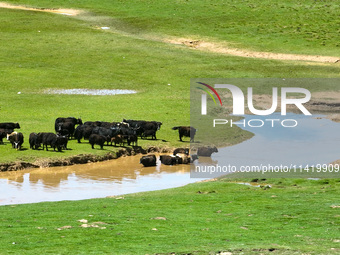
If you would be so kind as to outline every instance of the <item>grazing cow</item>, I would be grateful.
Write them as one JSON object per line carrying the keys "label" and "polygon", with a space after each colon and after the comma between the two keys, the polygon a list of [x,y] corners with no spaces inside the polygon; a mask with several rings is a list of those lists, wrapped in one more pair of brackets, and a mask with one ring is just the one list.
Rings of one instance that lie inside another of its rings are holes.
{"label": "grazing cow", "polygon": [[155,155],[153,154],[145,156],[143,156],[141,157],[140,162],[145,167],[156,166],[156,162],[157,160]]}
{"label": "grazing cow", "polygon": [[[144,126],[143,128],[145,121],[128,120],[123,119],[122,123],[125,123],[129,125],[128,127],[130,128],[134,128],[136,132],[136,135],[141,136],[142,136],[142,135],[144,131]],[[124,127],[126,127],[125,125]]]}
{"label": "grazing cow", "polygon": [[61,135],[69,135],[69,137],[73,137],[75,131],[75,127],[77,124],[81,125],[83,124],[81,119],[77,119],[73,117],[63,118],[60,117],[55,120],[55,131]]}
{"label": "grazing cow", "polygon": [[174,130],[178,130],[179,132],[179,137],[180,141],[182,141],[182,137],[184,136],[186,137],[190,137],[190,142],[194,142],[194,137],[196,133],[197,130],[195,128],[188,126],[179,126],[171,128]]}
{"label": "grazing cow", "polygon": [[156,130],[144,130],[143,134],[142,134],[141,138],[145,139],[146,137],[150,137],[151,135],[152,140],[157,140],[156,135]]}
{"label": "grazing cow", "polygon": [[69,140],[67,136],[61,135],[57,135],[57,144],[61,146],[61,148],[66,149],[64,150],[68,150],[67,148],[68,140]]}
{"label": "grazing cow", "polygon": [[89,138],[89,142],[91,145],[92,149],[94,149],[94,146],[95,144],[100,145],[101,149],[103,149],[104,144],[107,140],[106,141],[106,137],[96,134],[91,134]]}
{"label": "grazing cow", "polygon": [[160,128],[162,124],[162,122],[151,121],[137,120],[129,120],[123,119],[123,123],[128,123],[130,126],[131,127],[136,129],[137,135],[142,137],[143,133],[147,130],[153,130],[158,131]]}
{"label": "grazing cow", "polygon": [[80,141],[82,138],[87,139],[89,139],[89,137],[92,133],[94,127],[90,125],[85,125],[79,125],[76,129],[74,135],[75,139],[77,139],[78,143],[81,143],[81,141]]}
{"label": "grazing cow", "polygon": [[1,127],[0,132],[0,144],[3,144],[3,138],[7,137],[7,134],[10,134],[14,132],[14,130],[12,129],[2,129]]}
{"label": "grazing cow", "polygon": [[189,155],[189,148],[177,148],[173,151],[173,155],[175,155],[179,153]]}
{"label": "grazing cow", "polygon": [[160,160],[162,164],[167,165],[173,165],[177,164],[177,160],[175,156],[171,155],[160,155]]}
{"label": "grazing cow", "polygon": [[19,123],[5,122],[7,123],[0,123],[0,128],[3,129],[13,129],[11,130],[16,129],[20,129],[20,127]]}
{"label": "grazing cow", "polygon": [[40,139],[39,135],[36,133],[30,133],[29,137],[29,141],[30,147],[31,149],[35,149],[37,150],[41,145],[42,141]]}
{"label": "grazing cow", "polygon": [[144,130],[156,130],[154,131],[160,130],[162,123],[163,122],[150,121],[146,121],[143,126]]}
{"label": "grazing cow", "polygon": [[57,123],[57,127],[56,132],[57,133],[60,135],[66,135],[70,137],[72,137],[74,136],[75,128],[75,124],[71,122],[60,122],[62,123]]}
{"label": "grazing cow", "polygon": [[120,132],[120,128],[114,127],[109,128],[101,127],[94,127],[92,131],[92,134],[97,134],[102,136],[105,137],[107,144],[108,145],[111,140],[111,138],[119,134]]}
{"label": "grazing cow", "polygon": [[114,141],[114,143],[116,147],[118,143],[119,145],[124,144],[123,141],[124,143],[123,135],[118,134],[118,135],[115,136],[111,138],[111,146]]}
{"label": "grazing cow", "polygon": [[137,129],[138,129],[140,128],[127,127],[123,127],[121,128],[120,129],[120,134],[125,135],[137,135]]}
{"label": "grazing cow", "polygon": [[138,146],[138,139],[137,135],[128,135],[127,138],[128,145],[137,146]]}
{"label": "grazing cow", "polygon": [[91,121],[88,121],[84,123],[84,125],[89,126],[95,127],[96,126],[101,126],[102,122],[100,121],[93,121],[95,122]]}
{"label": "grazing cow", "polygon": [[70,136],[70,131],[67,129],[61,129],[61,130],[57,132],[58,135],[63,136]]}
{"label": "grazing cow", "polygon": [[62,147],[59,140],[57,135],[53,133],[47,132],[41,132],[43,133],[38,133],[38,139],[40,140],[43,145],[43,151],[46,146],[46,151],[48,151],[48,146],[50,146],[55,151],[56,147],[59,152],[63,151],[62,150]]}
{"label": "grazing cow", "polygon": [[197,155],[200,156],[210,157],[212,154],[213,153],[215,152],[216,154],[218,151],[219,150],[215,147],[211,147],[210,146],[206,147],[199,147],[197,151]]}
{"label": "grazing cow", "polygon": [[104,127],[109,129],[112,128],[117,128],[122,124],[119,122],[101,122],[101,125],[99,126]]}
{"label": "grazing cow", "polygon": [[80,118],[78,119],[74,117],[69,117],[65,118],[61,117],[58,117],[55,121],[55,126],[58,123],[62,123],[69,122],[73,123],[75,125],[79,124],[80,125],[84,124],[83,123],[81,119]]}
{"label": "grazing cow", "polygon": [[9,140],[11,142],[12,146],[12,148],[15,148],[17,150],[21,150],[22,145],[24,142],[24,137],[22,133],[21,132],[17,133],[19,132],[14,132],[10,134],[7,134],[7,140]]}

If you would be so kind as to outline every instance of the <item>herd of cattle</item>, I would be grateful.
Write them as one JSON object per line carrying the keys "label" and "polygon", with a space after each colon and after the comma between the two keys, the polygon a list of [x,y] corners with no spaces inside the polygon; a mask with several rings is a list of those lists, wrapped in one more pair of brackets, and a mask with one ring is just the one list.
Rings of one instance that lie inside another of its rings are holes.
{"label": "herd of cattle", "polygon": [[[156,140],[156,133],[161,127],[162,123],[157,121],[129,120],[124,119],[120,122],[88,121],[84,123],[79,119],[73,117],[63,118],[60,117],[55,120],[55,133],[48,132],[32,133],[29,136],[30,149],[36,150],[40,148],[48,150],[49,147],[59,151],[66,150],[69,139],[76,139],[80,144],[82,139],[88,140],[93,150],[95,145],[99,145],[102,150],[104,144],[118,146],[123,146],[127,145],[138,146],[138,138],[145,139],[149,137]],[[20,129],[19,123],[6,122],[8,123],[0,123],[0,144],[3,144],[3,138],[7,138],[15,149],[21,150],[24,140],[23,133],[15,131],[15,129]],[[173,155],[164,155],[160,157],[160,161],[164,164],[168,165],[179,164],[185,164],[196,159],[196,155],[192,155],[190,158],[188,149],[178,149],[178,151],[175,150]],[[171,129],[178,130],[180,142],[185,137],[190,137],[190,141],[193,142],[196,132],[195,128],[188,126],[178,126]],[[155,165],[156,159],[156,155],[149,155],[141,158],[141,163],[145,166],[151,166]],[[198,152],[202,156],[211,156],[212,152],[217,152],[217,147],[201,147]],[[176,154],[182,153],[181,158]]]}

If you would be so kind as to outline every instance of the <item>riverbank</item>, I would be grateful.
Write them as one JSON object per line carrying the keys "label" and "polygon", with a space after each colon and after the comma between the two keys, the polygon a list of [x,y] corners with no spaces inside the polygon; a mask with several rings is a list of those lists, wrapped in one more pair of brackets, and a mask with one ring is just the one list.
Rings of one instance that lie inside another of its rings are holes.
{"label": "riverbank", "polygon": [[74,253],[79,253],[158,254],[263,254],[333,254],[340,253],[338,230],[339,210],[338,195],[340,191],[340,183],[338,179],[309,180],[305,179],[279,179],[255,180],[257,185],[242,185],[237,182],[247,183],[252,180],[231,180],[221,179],[191,184],[182,187],[157,191],[114,196],[106,198],[76,201],[50,202],[4,206],[0,206],[0,225],[3,234],[0,240],[0,253],[28,254],[49,253],[68,254],[71,248]]}
{"label": "riverbank", "polygon": [[79,164],[84,164],[104,161],[109,160],[116,159],[122,156],[130,156],[139,154],[156,153],[167,153],[171,152],[176,148],[164,147],[149,147],[145,149],[141,147],[135,146],[133,147],[128,147],[120,149],[115,152],[109,152],[103,155],[87,154],[81,154],[68,157],[64,158],[40,158],[33,162],[32,163],[23,161],[19,161],[7,163],[0,163],[0,172],[9,171],[14,171],[21,170],[29,168],[43,168],[61,166],[67,166]]}

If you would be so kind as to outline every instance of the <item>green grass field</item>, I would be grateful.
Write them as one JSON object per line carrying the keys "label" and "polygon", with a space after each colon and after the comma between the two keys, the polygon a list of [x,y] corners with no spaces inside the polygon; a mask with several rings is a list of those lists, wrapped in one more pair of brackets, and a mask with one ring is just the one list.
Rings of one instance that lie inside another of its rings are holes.
{"label": "green grass field", "polygon": [[[10,1],[31,6],[48,8],[57,7],[87,9],[90,14],[75,18],[56,14],[18,10],[0,9],[0,62],[1,70],[0,83],[3,96],[0,105],[0,120],[17,122],[21,124],[25,139],[24,147],[28,148],[28,136],[30,132],[53,132],[55,118],[69,116],[80,117],[85,121],[99,120],[108,121],[120,121],[124,118],[162,121],[163,125],[158,134],[159,141],[141,141],[140,145],[144,147],[148,146],[183,147],[189,144],[179,142],[177,132],[170,127],[181,125],[189,125],[189,89],[190,78],[208,77],[249,77],[253,78],[268,77],[339,77],[339,65],[323,64],[307,64],[303,62],[283,61],[244,58],[198,51],[179,45],[174,45],[150,39],[150,30],[156,37],[183,36],[190,31],[198,37],[208,37],[215,41],[230,39],[231,44],[238,41],[223,37],[227,34],[221,31],[212,36],[209,32],[215,23],[203,22],[188,22],[194,20],[199,10],[205,10],[202,15],[209,19],[213,16],[217,16],[218,2],[211,1],[207,10],[205,1],[180,1],[172,4],[159,1],[150,6],[148,1],[128,2],[124,1],[106,2],[89,1],[68,3],[59,1],[46,3],[35,1],[22,2]],[[42,157],[67,157],[71,155],[89,153],[102,154],[115,150],[109,146],[103,151],[93,150],[86,144],[79,145],[72,141],[69,146],[72,150],[57,153],[27,150],[18,152],[11,149],[8,143],[0,146],[0,162],[22,160],[31,162]],[[50,88],[135,89],[138,94],[113,96],[83,96],[51,95],[43,94],[44,90]],[[312,54],[326,53],[333,56],[336,48],[332,43],[322,47],[327,51],[322,51],[317,47],[308,47]],[[299,50],[299,44],[292,41],[296,49],[286,49],[273,37],[271,44],[277,44],[276,52],[305,52]],[[108,24],[116,27],[113,32],[95,29],[95,27]],[[241,39],[245,46],[251,44],[259,50],[264,44],[253,44],[253,36],[247,40]],[[170,12],[176,12],[175,19],[169,19]],[[179,19],[184,22],[181,30],[178,26]],[[225,142],[233,145],[241,140]],[[327,26],[327,22],[319,17],[323,25]],[[334,31],[329,25],[330,37]],[[160,12],[160,8],[167,9],[166,13]],[[114,33],[117,29],[126,33]],[[270,7],[261,4],[258,8]],[[221,24],[228,24],[226,19]],[[199,30],[192,29],[199,25]],[[290,35],[285,38],[290,41]],[[323,88],[313,88],[318,91]],[[303,16],[303,4],[301,10]],[[193,12],[187,12],[188,8]]]}
{"label": "green grass field", "polygon": [[[340,78],[340,64],[327,64],[298,61],[284,61],[238,57],[196,50],[189,47],[163,42],[172,38],[185,38],[226,44],[237,48],[282,53],[339,56],[339,1],[278,1],[158,0],[125,1],[121,0],[44,1],[40,0],[7,1],[7,2],[41,8],[71,8],[85,10],[84,14],[74,17],[40,12],[4,9],[0,8],[0,122],[19,122],[25,137],[24,150],[15,152],[7,142],[0,146],[0,162],[29,161],[92,153],[100,155],[114,151],[112,147],[92,150],[87,143],[77,144],[74,140],[69,143],[70,150],[61,153],[29,150],[28,135],[32,132],[53,132],[55,118],[73,116],[88,121],[120,121],[124,118],[163,121],[162,129],[157,133],[157,141],[139,141],[140,146],[189,147],[189,142],[179,143],[177,132],[170,129],[174,126],[190,124],[190,78]],[[315,181],[300,179],[272,179],[265,182],[273,187],[266,189],[244,186],[225,180],[190,185],[176,189],[130,195],[122,199],[109,198],[70,202],[43,203],[28,205],[4,206],[0,207],[0,254],[75,254],[203,254],[215,254],[221,251],[246,254],[272,253],[281,254],[339,254],[339,183],[336,179]],[[108,96],[56,95],[43,94],[45,89],[67,89],[71,88],[106,89],[133,89],[139,93],[128,95]],[[223,143],[235,144],[250,136],[238,129],[233,129]],[[102,227],[81,228],[80,218]],[[336,86],[326,88],[315,84],[310,91],[336,90]],[[100,26],[109,26],[111,30],[100,30]],[[158,221],[150,218],[166,217]]]}
{"label": "green grass field", "polygon": [[[316,181],[297,179],[270,179],[257,183],[265,187],[271,184],[271,188],[262,188],[236,184],[237,180],[222,179],[217,181],[189,185],[179,188],[160,191],[141,193],[112,198],[7,206],[2,206],[0,212],[0,225],[1,229],[0,250],[1,254],[79,254],[217,254],[221,251],[228,251],[234,254],[339,254],[339,203],[338,196],[340,189],[339,180],[325,179]],[[83,219],[88,223],[78,221]]]}
{"label": "green grass field", "polygon": [[228,0],[224,1],[208,0],[179,0],[173,1],[161,0],[157,1],[151,0],[127,1],[117,0],[113,1],[109,0],[97,1],[93,0],[73,1],[13,0],[9,3],[24,4],[29,6],[51,8],[71,8],[89,10],[98,16],[102,15],[113,18],[118,30],[137,35],[177,36],[194,39],[209,38],[215,41],[221,40],[237,46],[265,51],[314,54],[339,56],[339,49],[338,32],[339,22],[336,18],[340,7],[336,0],[321,1],[303,0],[298,2],[273,0],[257,1],[242,1]]}

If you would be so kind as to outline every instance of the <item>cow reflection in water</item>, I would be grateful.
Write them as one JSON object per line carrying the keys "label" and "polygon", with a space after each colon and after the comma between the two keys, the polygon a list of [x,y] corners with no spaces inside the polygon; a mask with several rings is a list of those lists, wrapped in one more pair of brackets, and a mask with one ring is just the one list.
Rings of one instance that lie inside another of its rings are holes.
{"label": "cow reflection in water", "polygon": [[[42,185],[47,188],[54,188],[59,187],[61,183],[74,182],[80,181],[84,183],[88,180],[92,180],[91,183],[94,181],[100,182],[114,182],[121,183],[126,180],[135,180],[142,176],[153,176],[172,173],[185,173],[190,172],[190,165],[178,165],[170,166],[162,165],[158,159],[156,166],[150,167],[144,167],[140,162],[140,156],[130,156],[128,157],[122,157],[118,159],[103,162],[91,163],[82,165],[78,165],[59,167],[25,170],[13,172],[7,172],[1,173],[0,178],[10,180],[16,185],[22,186],[25,182],[29,181],[30,185],[34,186],[37,185]],[[29,178],[25,178],[25,175],[29,175]]]}
{"label": "cow reflection in water", "polygon": [[61,182],[69,180],[68,179],[70,174],[66,171],[56,171],[52,168],[47,168],[49,169],[40,169],[36,171],[32,171],[29,176],[29,180],[31,184],[38,184],[40,180],[42,184],[46,187],[57,187],[59,186]]}
{"label": "cow reflection in water", "polygon": [[199,165],[217,165],[218,163],[218,161],[216,160],[214,160],[210,157],[198,157],[198,159],[195,163],[197,162]]}

